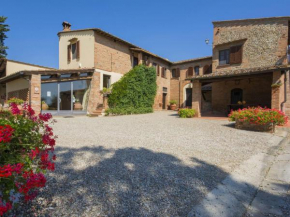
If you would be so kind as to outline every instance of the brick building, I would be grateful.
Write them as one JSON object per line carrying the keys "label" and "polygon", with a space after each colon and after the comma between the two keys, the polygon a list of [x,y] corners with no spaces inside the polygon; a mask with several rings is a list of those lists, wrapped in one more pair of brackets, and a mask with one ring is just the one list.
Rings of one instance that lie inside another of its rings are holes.
{"label": "brick building", "polygon": [[[158,89],[154,104],[154,110],[168,109],[169,100],[176,100],[179,107],[192,107],[198,110],[198,115],[215,114],[226,115],[230,110],[245,106],[265,106],[280,109],[290,115],[290,101],[287,100],[289,76],[288,54],[289,36],[289,23],[290,17],[273,17],[269,18],[223,21],[213,22],[214,27],[212,56],[181,61],[172,62],[97,28],[75,30],[71,30],[71,24],[63,22],[63,31],[58,33],[59,41],[59,69],[28,69],[24,68],[16,72],[3,74],[0,82],[4,88],[13,82],[18,82],[24,78],[30,81],[27,85],[29,98],[32,105],[38,112],[44,111],[56,114],[93,114],[103,108],[103,97],[100,91],[105,87],[109,87],[137,64],[143,64],[156,68]],[[6,99],[12,94],[6,89]]]}

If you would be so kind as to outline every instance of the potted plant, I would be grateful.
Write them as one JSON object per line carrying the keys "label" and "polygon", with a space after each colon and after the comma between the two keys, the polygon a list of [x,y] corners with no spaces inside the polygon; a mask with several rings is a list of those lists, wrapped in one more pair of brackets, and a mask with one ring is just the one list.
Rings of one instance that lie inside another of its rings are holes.
{"label": "potted plant", "polygon": [[101,89],[101,92],[105,98],[107,96],[110,94],[111,94],[111,89],[109,88],[104,87],[102,91]]}
{"label": "potted plant", "polygon": [[10,107],[12,103],[13,105],[13,103],[16,104],[19,110],[22,110],[22,105],[24,102],[24,100],[23,100],[15,97],[11,98],[6,102],[9,104]]}
{"label": "potted plant", "polygon": [[83,106],[82,108],[82,104],[81,104],[79,99],[77,99],[79,98],[75,99],[74,108],[74,110],[82,110]]}
{"label": "potted plant", "polygon": [[175,110],[176,108],[177,101],[175,100],[171,100],[169,101],[170,107],[171,110]]}
{"label": "potted plant", "polygon": [[43,101],[41,102],[42,106],[42,110],[48,110],[49,108],[49,107],[45,101]]}

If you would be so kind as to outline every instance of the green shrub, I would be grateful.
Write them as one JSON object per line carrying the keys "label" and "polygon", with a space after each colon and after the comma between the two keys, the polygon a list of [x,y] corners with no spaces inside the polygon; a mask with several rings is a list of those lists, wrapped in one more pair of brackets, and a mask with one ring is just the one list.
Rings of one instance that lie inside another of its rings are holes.
{"label": "green shrub", "polygon": [[170,105],[174,105],[175,104],[176,106],[177,102],[176,100],[170,100],[169,103]]}
{"label": "green shrub", "polygon": [[152,67],[147,67],[144,65],[138,65],[126,74],[117,82],[112,85],[111,93],[108,99],[108,104],[110,108],[106,111],[106,115],[112,114],[116,115],[137,114],[153,112],[152,108],[157,89],[156,78],[156,70]]}
{"label": "green shrub", "polygon": [[287,123],[288,121],[288,117],[281,111],[276,109],[272,109],[257,107],[252,107],[241,109],[240,109],[236,111],[232,111],[229,115],[229,120],[231,121],[235,121],[237,120],[251,123],[252,124],[260,125],[264,125],[268,123],[273,123],[279,125],[283,125]]}
{"label": "green shrub", "polygon": [[178,113],[179,115],[179,117],[184,118],[193,118],[196,114],[196,110],[194,109],[190,109],[184,108],[186,109],[180,109]]}
{"label": "green shrub", "polygon": [[17,97],[12,97],[14,98],[10,98],[7,102],[9,104],[14,103],[18,105],[20,105],[24,103],[24,100],[16,98]]}

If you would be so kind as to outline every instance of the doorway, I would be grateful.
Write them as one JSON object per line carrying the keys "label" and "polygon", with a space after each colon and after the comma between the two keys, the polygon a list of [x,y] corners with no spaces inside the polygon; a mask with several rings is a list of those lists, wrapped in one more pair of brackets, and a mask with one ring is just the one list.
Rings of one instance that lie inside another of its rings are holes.
{"label": "doorway", "polygon": [[186,88],[186,101],[185,106],[187,107],[191,107],[192,105],[192,88]]}
{"label": "doorway", "polygon": [[90,85],[91,81],[89,80],[77,80],[73,81],[63,82],[41,83],[41,108],[43,112],[48,112],[54,115],[64,115],[81,114],[85,114],[86,112],[89,94]]}
{"label": "doorway", "polygon": [[162,109],[166,109],[166,103],[167,93],[163,93],[162,98]]}

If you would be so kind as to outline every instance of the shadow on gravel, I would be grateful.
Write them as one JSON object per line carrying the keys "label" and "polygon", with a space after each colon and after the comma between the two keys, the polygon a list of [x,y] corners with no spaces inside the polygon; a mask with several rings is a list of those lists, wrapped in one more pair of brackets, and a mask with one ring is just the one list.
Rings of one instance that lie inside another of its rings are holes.
{"label": "shadow on gravel", "polygon": [[[154,152],[145,148],[138,149],[128,148],[113,150],[105,148],[101,147],[85,147],[78,149],[57,147],[56,152],[58,157],[57,161],[56,170],[54,173],[55,178],[50,177],[47,188],[38,196],[47,202],[40,203],[35,201],[28,205],[31,207],[25,210],[21,215],[34,216],[36,211],[40,216],[134,216],[187,216],[191,209],[203,199],[206,193],[214,189],[228,174],[216,166],[194,158],[192,159],[194,166],[189,166],[185,165],[177,158],[168,154]],[[83,169],[74,169],[71,164],[78,164],[82,159],[82,155],[89,154],[92,165]],[[244,183],[235,183],[235,185],[244,185]],[[241,194],[241,205],[243,199]]]}

